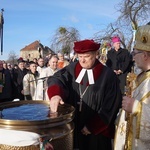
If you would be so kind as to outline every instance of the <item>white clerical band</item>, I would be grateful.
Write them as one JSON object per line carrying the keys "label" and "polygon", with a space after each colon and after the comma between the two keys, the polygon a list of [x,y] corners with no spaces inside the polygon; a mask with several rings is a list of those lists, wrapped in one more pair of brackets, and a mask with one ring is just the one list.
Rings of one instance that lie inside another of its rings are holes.
{"label": "white clerical band", "polygon": [[87,71],[88,76],[89,84],[94,84],[94,83],[93,70],[92,69],[88,70]]}
{"label": "white clerical band", "polygon": [[77,83],[80,83],[81,82],[84,75],[86,71],[86,69],[82,69],[79,74],[76,80]]}
{"label": "white clerical band", "polygon": [[76,80],[74,80],[78,83],[82,83],[81,82],[84,76],[86,71],[87,71],[88,78],[89,84],[94,84],[94,80],[93,71],[92,69],[82,69],[79,74]]}
{"label": "white clerical band", "polygon": [[40,143],[39,140],[40,137],[39,134],[31,132],[26,131],[10,130],[4,129],[0,129],[0,144],[2,144],[14,146],[23,146],[38,145]]}

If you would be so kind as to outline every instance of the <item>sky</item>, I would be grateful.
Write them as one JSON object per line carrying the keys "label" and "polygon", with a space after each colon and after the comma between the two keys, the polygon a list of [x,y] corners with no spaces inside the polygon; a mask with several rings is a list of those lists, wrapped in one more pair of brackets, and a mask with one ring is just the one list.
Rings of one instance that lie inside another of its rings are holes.
{"label": "sky", "polygon": [[0,9],[4,9],[3,15],[4,19],[3,44],[3,55],[0,55],[0,60],[7,60],[9,54],[13,51],[16,55],[20,56],[20,50],[26,46],[37,40],[39,40],[42,45],[50,47],[52,39],[56,31],[59,27],[72,27],[78,30],[80,35],[80,39],[89,39],[93,37],[95,33],[96,33],[102,29],[106,28],[108,24],[114,22],[119,15],[115,7],[121,0],[74,0],[76,1],[70,0],[0,0]]}

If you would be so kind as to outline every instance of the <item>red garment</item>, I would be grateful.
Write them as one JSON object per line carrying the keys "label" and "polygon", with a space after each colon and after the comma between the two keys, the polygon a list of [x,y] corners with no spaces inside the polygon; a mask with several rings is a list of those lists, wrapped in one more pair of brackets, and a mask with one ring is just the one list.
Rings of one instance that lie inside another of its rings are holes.
{"label": "red garment", "polygon": [[63,61],[59,61],[58,64],[58,68],[61,69],[64,67],[64,62]]}

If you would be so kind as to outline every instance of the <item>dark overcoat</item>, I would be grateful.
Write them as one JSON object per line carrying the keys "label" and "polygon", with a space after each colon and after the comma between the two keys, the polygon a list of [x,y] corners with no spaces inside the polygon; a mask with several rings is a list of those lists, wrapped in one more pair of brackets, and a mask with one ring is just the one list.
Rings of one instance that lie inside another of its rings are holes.
{"label": "dark overcoat", "polygon": [[106,65],[113,70],[121,70],[122,72],[121,74],[117,75],[119,79],[120,83],[120,87],[122,94],[124,94],[124,90],[126,83],[126,79],[128,72],[132,71],[131,70],[132,64],[131,66],[132,62],[132,58],[128,50],[120,48],[118,51],[117,51],[113,49],[112,49],[108,52],[107,57]]}

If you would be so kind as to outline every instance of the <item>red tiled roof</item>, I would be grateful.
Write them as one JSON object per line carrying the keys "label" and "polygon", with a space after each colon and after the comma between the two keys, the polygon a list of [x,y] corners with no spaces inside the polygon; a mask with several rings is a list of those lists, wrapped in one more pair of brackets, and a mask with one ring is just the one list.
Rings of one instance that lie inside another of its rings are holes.
{"label": "red tiled roof", "polygon": [[35,50],[38,50],[39,45],[40,45],[39,41],[34,41],[34,42],[28,45],[21,49],[21,51]]}

